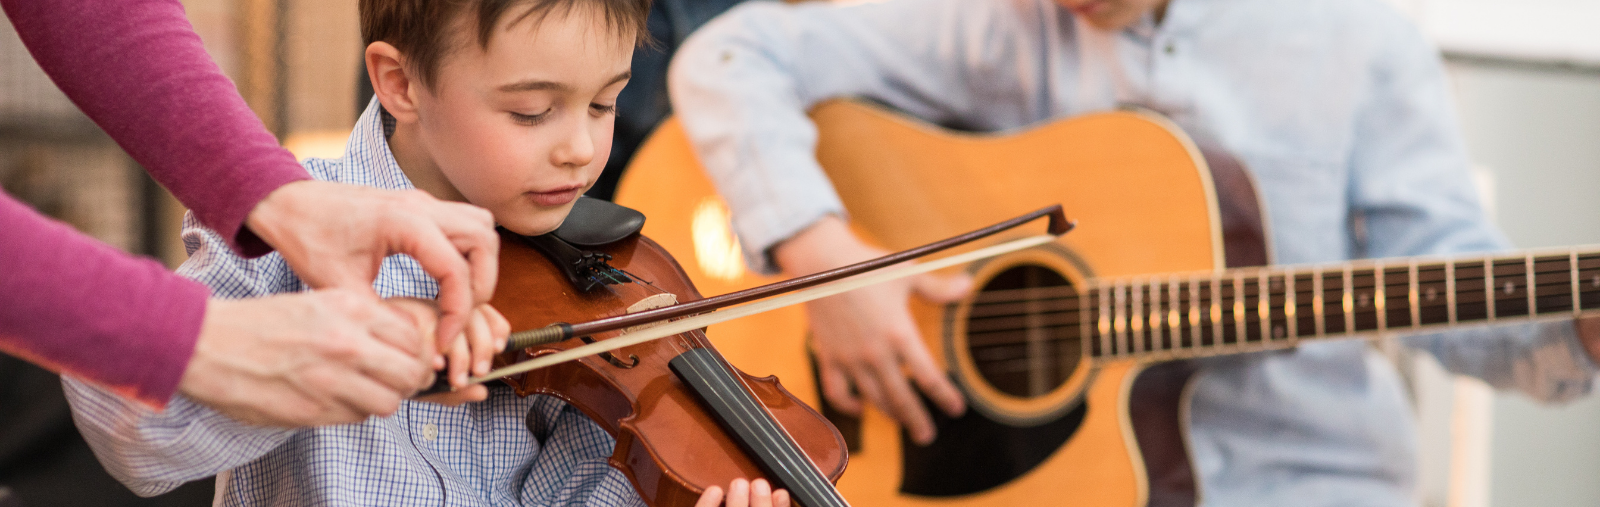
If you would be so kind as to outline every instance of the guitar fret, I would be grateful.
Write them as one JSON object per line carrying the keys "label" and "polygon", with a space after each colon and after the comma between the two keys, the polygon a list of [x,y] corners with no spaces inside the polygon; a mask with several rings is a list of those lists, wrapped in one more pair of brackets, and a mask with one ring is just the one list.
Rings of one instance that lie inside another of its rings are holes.
{"label": "guitar fret", "polygon": [[1314,267],[1312,271],[1313,289],[1313,304],[1315,335],[1318,339],[1326,336],[1326,318],[1324,286],[1324,276],[1320,267]]}
{"label": "guitar fret", "polygon": [[1236,272],[1232,278],[1233,301],[1232,310],[1235,332],[1235,344],[1244,344],[1248,342],[1245,306],[1245,297],[1243,279],[1242,273]]}
{"label": "guitar fret", "polygon": [[1130,341],[1128,350],[1134,353],[1144,352],[1144,291],[1137,279],[1129,282],[1130,301],[1129,306],[1129,333]]}
{"label": "guitar fret", "polygon": [[1494,288],[1493,258],[1485,258],[1484,263],[1484,281],[1485,299],[1487,322],[1494,322],[1496,319],[1496,313],[1494,292]]}
{"label": "guitar fret", "polygon": [[1211,346],[1216,347],[1221,345],[1223,336],[1222,309],[1220,301],[1220,289],[1221,287],[1220,274],[1214,274],[1211,279],[1210,308],[1210,316],[1212,328],[1212,335]]}
{"label": "guitar fret", "polygon": [[1458,300],[1456,292],[1455,267],[1455,261],[1452,259],[1445,262],[1445,274],[1447,301],[1448,323],[1453,326],[1457,324],[1458,314]]}
{"label": "guitar fret", "polygon": [[1525,259],[1526,282],[1527,314],[1530,318],[1537,318],[1537,284],[1534,257],[1531,252],[1526,254]]}
{"label": "guitar fret", "polygon": [[1102,282],[1099,286],[1100,296],[1099,300],[1100,306],[1098,325],[1100,336],[1102,355],[1109,356],[1113,354],[1112,341],[1113,329],[1112,321],[1113,317],[1111,307],[1113,298],[1111,293],[1114,289]]}
{"label": "guitar fret", "polygon": [[1351,333],[1356,331],[1355,323],[1352,266],[1347,263],[1343,266],[1342,275],[1342,305],[1344,321],[1344,326],[1343,331],[1346,333]]}
{"label": "guitar fret", "polygon": [[1269,282],[1269,275],[1264,271],[1257,272],[1258,284],[1258,298],[1257,311],[1260,321],[1261,343],[1269,343],[1272,339],[1271,324],[1271,307],[1270,309],[1271,296]]}
{"label": "guitar fret", "polygon": [[1571,290],[1572,310],[1574,318],[1580,317],[1582,313],[1578,253],[1575,248],[1570,250],[1569,255],[1570,284]]}
{"label": "guitar fret", "polygon": [[1188,318],[1190,335],[1190,348],[1194,350],[1200,349],[1203,345],[1203,335],[1201,323],[1200,299],[1200,280],[1198,276],[1190,276],[1188,286],[1189,295],[1190,293]]}
{"label": "guitar fret", "polygon": [[1146,282],[1150,292],[1148,300],[1150,307],[1148,313],[1148,327],[1150,331],[1150,351],[1164,351],[1163,342],[1163,330],[1161,324],[1162,320],[1161,301],[1162,285],[1157,281],[1152,279]]}
{"label": "guitar fret", "polygon": [[1126,281],[1119,281],[1116,286],[1115,293],[1113,324],[1116,333],[1115,352],[1117,356],[1125,356],[1129,353],[1128,328],[1128,309],[1127,305],[1128,293]]}
{"label": "guitar fret", "polygon": [[1387,309],[1385,297],[1386,293],[1386,288],[1385,273],[1381,261],[1375,262],[1373,278],[1374,284],[1373,305],[1376,312],[1376,323],[1378,333],[1383,334],[1387,329]]}
{"label": "guitar fret", "polygon": [[1169,276],[1167,289],[1168,305],[1167,322],[1169,339],[1171,340],[1171,349],[1180,351],[1184,348],[1179,308],[1181,304],[1181,287],[1177,275]]}
{"label": "guitar fret", "polygon": [[1298,331],[1297,300],[1298,286],[1295,279],[1295,273],[1292,269],[1285,269],[1284,278],[1285,282],[1285,315],[1287,335],[1290,346],[1298,346]]}
{"label": "guitar fret", "polygon": [[1421,327],[1421,318],[1418,275],[1419,275],[1418,264],[1415,259],[1411,259],[1408,263],[1408,300],[1411,317],[1411,326],[1414,330]]}

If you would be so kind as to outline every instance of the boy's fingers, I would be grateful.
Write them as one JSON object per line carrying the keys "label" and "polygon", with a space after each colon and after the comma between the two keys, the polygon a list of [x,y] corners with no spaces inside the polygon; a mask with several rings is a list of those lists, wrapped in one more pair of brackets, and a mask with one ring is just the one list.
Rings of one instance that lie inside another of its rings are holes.
{"label": "boy's fingers", "polygon": [[458,389],[466,386],[471,366],[471,352],[465,335],[459,335],[448,353],[448,373],[451,386]]}
{"label": "boy's fingers", "polygon": [[729,487],[725,503],[726,507],[749,507],[750,493],[750,484],[745,478],[738,478],[733,481]]}
{"label": "boy's fingers", "polygon": [[697,507],[716,507],[722,503],[723,497],[723,491],[721,487],[714,485],[707,488],[695,505]]}
{"label": "boy's fingers", "polygon": [[772,507],[772,491],[768,482],[763,479],[758,478],[751,482],[751,492],[750,505],[753,507]]}
{"label": "boy's fingers", "polygon": [[469,324],[468,331],[471,354],[471,371],[474,376],[486,374],[489,370],[492,360],[497,348],[493,342],[494,338],[486,318],[481,311],[475,311]]}
{"label": "boy's fingers", "polygon": [[495,342],[495,352],[504,352],[511,329],[507,319],[491,305],[486,304],[480,306],[480,311],[484,314],[490,325],[492,336]]}
{"label": "boy's fingers", "polygon": [[448,406],[456,406],[468,403],[484,401],[487,397],[487,387],[481,384],[475,384],[455,391],[440,393],[414,398],[414,400]]}
{"label": "boy's fingers", "polygon": [[791,503],[790,497],[785,489],[779,489],[773,492],[773,507],[790,507]]}

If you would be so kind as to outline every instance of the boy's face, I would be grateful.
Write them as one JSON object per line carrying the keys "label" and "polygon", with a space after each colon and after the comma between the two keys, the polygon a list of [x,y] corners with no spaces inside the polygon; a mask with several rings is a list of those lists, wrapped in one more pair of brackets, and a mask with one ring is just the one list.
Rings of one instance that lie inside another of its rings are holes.
{"label": "boy's face", "polygon": [[415,86],[417,140],[440,173],[465,201],[490,210],[499,224],[519,234],[534,235],[550,232],[562,223],[576,199],[596,182],[610,154],[617,96],[627,82],[634,41],[607,26],[603,14],[581,5],[567,12],[554,11],[537,23],[528,18],[512,24],[515,14],[504,16],[484,51],[468,33],[460,36],[468,41],[442,58],[433,88]]}
{"label": "boy's face", "polygon": [[1168,0],[1055,0],[1057,4],[1072,11],[1077,15],[1082,17],[1095,27],[1106,30],[1120,30],[1129,26],[1141,19],[1145,14],[1165,7]]}

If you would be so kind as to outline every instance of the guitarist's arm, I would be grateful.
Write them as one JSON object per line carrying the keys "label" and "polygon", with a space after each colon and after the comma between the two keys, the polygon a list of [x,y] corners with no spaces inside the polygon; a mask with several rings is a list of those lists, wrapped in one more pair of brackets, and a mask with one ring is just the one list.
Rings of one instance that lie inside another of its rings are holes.
{"label": "guitarist's arm", "polygon": [[[864,97],[934,122],[957,122],[980,128],[993,126],[963,122],[981,108],[988,119],[1016,124],[1042,119],[1050,108],[1036,102],[1044,93],[1020,93],[1041,86],[1014,82],[1025,75],[1046,76],[1050,72],[1017,72],[1018,65],[1040,65],[1049,59],[1025,52],[1054,46],[1047,41],[1017,41],[1024,24],[1055,13],[1018,13],[1006,2],[973,2],[962,0],[892,0],[844,6],[822,2],[792,5],[752,1],[705,25],[681,47],[668,78],[675,108],[704,166],[732,208],[734,226],[754,268],[805,275],[879,254],[844,227],[844,208],[814,156],[817,134],[805,111],[820,101],[836,97]],[[923,280],[862,290],[810,304],[807,309],[827,400],[849,413],[860,409],[857,393],[902,422],[917,441],[928,442],[935,436],[931,420],[901,368],[908,369],[917,386],[947,412],[958,415],[964,408],[960,394],[931,358],[914,326],[906,301],[914,288],[927,297],[944,298],[964,287],[964,281]],[[1015,96],[997,96],[993,90],[1016,90]]]}
{"label": "guitarist's arm", "polygon": [[[1490,222],[1481,205],[1469,169],[1469,162],[1439,58],[1423,40],[1402,40],[1390,45],[1415,50],[1390,52],[1373,77],[1371,100],[1358,114],[1350,163],[1351,210],[1361,225],[1354,247],[1358,256],[1374,258],[1507,250],[1511,244]],[[1481,378],[1499,389],[1517,389],[1539,400],[1560,401],[1588,392],[1597,370],[1594,351],[1600,351],[1600,327],[1584,320],[1576,326],[1570,321],[1488,327],[1410,338],[1407,343],[1430,351],[1449,371]],[[1389,32],[1420,38],[1413,29]]]}

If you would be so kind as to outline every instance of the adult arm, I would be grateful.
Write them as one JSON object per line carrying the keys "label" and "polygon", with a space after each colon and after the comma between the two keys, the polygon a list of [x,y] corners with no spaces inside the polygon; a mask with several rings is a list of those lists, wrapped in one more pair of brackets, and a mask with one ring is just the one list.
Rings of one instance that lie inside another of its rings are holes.
{"label": "adult arm", "polygon": [[[1373,20],[1393,35],[1375,61],[1370,97],[1358,117],[1352,162],[1352,206],[1367,231],[1361,246],[1366,257],[1384,257],[1506,250],[1510,244],[1488,220],[1473,185],[1464,143],[1438,55],[1416,30],[1398,19]],[[1450,371],[1480,378],[1500,389],[1516,389],[1538,400],[1561,401],[1588,392],[1597,369],[1571,321],[1487,327],[1409,338],[1406,343],[1428,350]]]}
{"label": "adult arm", "polygon": [[440,351],[447,349],[463,330],[475,305],[486,302],[493,291],[498,243],[489,212],[464,204],[442,202],[417,192],[360,191],[351,186],[309,181],[310,176],[264,127],[208,55],[177,0],[0,0],[19,37],[59,88],[155,178],[240,254],[257,257],[276,247],[314,288],[339,287],[369,292],[380,259],[395,252],[413,255],[441,284],[438,338]]}
{"label": "adult arm", "polygon": [[[885,252],[853,236],[845,222],[843,206],[815,158],[816,129],[804,112],[816,103],[834,97],[859,97],[879,102],[929,121],[960,124],[979,129],[1021,124],[1044,116],[1043,95],[1024,92],[1032,87],[1012,82],[1038,69],[1043,42],[1015,34],[1047,33],[1033,25],[1056,13],[1043,2],[972,2],[960,0],[893,0],[849,5],[822,3],[790,5],[762,2],[747,3],[712,21],[685,42],[669,71],[669,89],[678,115],[700,158],[733,211],[733,223],[753,267],[767,272],[778,266],[790,275],[803,275],[877,256]],[[926,277],[877,286],[807,304],[807,314],[825,396],[834,406],[852,414],[862,407],[856,393],[904,424],[916,441],[927,443],[935,437],[931,419],[904,372],[947,414],[964,411],[962,396],[929,354],[908,311],[908,299],[913,293],[935,302],[949,301],[965,291],[968,280]]]}
{"label": "adult arm", "polygon": [[204,286],[173,274],[154,261],[132,257],[85,235],[64,224],[43,217],[25,205],[0,192],[0,286],[0,294],[7,294],[5,304],[0,304],[0,350],[55,371],[79,376],[156,407],[164,404],[176,390],[190,360],[205,315],[208,291]]}

